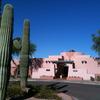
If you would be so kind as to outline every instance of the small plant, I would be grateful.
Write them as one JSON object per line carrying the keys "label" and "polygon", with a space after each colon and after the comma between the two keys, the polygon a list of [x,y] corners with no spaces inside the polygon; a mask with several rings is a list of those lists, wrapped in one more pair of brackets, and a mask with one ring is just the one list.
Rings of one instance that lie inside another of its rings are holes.
{"label": "small plant", "polygon": [[91,75],[90,79],[91,81],[95,81],[95,77],[94,79]]}
{"label": "small plant", "polygon": [[97,76],[96,79],[98,81],[100,81],[100,76]]}
{"label": "small plant", "polygon": [[49,88],[45,86],[42,86],[40,89],[39,93],[35,96],[38,98],[46,99],[50,99],[63,100],[61,98],[56,95],[55,91],[54,91]]}
{"label": "small plant", "polygon": [[63,100],[61,98],[57,96],[55,91],[46,86],[28,86],[32,89],[31,90],[29,93],[25,94],[23,94],[23,92],[20,87],[20,83],[15,83],[17,82],[13,83],[13,86],[11,83],[8,87],[7,92],[7,99],[16,97],[20,97],[19,96],[23,98],[23,97],[26,98],[34,96],[34,97],[42,99],[49,99],[52,100],[50,99],[59,100]]}
{"label": "small plant", "polygon": [[9,85],[7,91],[7,98],[10,97],[10,98],[16,96],[17,96],[21,95],[19,96],[23,95],[20,87],[19,83],[17,84]]}

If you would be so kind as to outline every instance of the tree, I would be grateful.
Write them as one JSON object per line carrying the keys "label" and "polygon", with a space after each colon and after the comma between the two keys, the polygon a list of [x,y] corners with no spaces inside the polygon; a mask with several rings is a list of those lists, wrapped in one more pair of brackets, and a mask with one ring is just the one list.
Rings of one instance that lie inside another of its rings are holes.
{"label": "tree", "polygon": [[30,45],[29,48],[29,54],[32,59],[32,56],[36,50],[36,45],[32,43],[28,44]]}
{"label": "tree", "polygon": [[[19,57],[20,55],[21,50],[22,46],[21,43],[22,45],[22,39],[19,37],[17,37],[13,39],[12,53],[12,55],[17,56]],[[32,56],[36,50],[36,45],[34,43],[30,42],[29,46],[30,44],[29,48],[30,62],[30,66],[31,64],[31,60]],[[17,65],[15,61],[14,62],[14,57],[12,57],[12,61],[15,65],[17,67],[16,72],[16,77],[18,77],[19,66],[21,65]]]}
{"label": "tree", "polygon": [[12,50],[12,54],[15,55],[19,56],[21,49],[21,42],[22,42],[20,37],[17,37],[13,39],[13,45]]}
{"label": "tree", "polygon": [[97,52],[100,57],[100,30],[98,31],[97,32],[97,33],[92,35],[92,39],[93,43],[92,48],[95,52]]}
{"label": "tree", "polygon": [[[15,55],[19,56],[20,54],[20,52],[22,47],[21,43],[22,45],[22,39],[19,37],[17,37],[13,39],[13,45],[12,49],[13,47],[12,54]],[[36,50],[36,45],[34,43],[30,42],[29,47],[29,54],[32,58],[32,56]]]}

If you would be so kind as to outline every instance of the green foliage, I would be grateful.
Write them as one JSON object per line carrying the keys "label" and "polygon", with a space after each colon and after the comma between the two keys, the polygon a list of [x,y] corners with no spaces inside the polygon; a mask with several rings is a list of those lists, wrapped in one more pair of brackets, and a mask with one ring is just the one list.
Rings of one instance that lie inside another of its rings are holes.
{"label": "green foliage", "polygon": [[100,81],[100,76],[97,76],[96,79],[98,81]]}
{"label": "green foliage", "polygon": [[6,95],[5,97],[8,82],[10,75],[10,64],[11,56],[12,44],[12,40],[13,24],[13,9],[12,5],[8,4],[6,4],[4,8],[1,22],[0,38],[0,100],[5,100]]}
{"label": "green foliage", "polygon": [[92,49],[96,51],[100,57],[100,31],[98,31],[97,34],[93,34],[92,36],[93,46],[92,44]]}
{"label": "green foliage", "polygon": [[95,81],[95,77],[94,79],[91,75],[90,79],[91,81]]}
{"label": "green foliage", "polygon": [[[45,99],[51,99],[49,100],[53,99],[58,100],[62,100],[62,99],[56,95],[56,92],[46,86],[31,86],[31,96],[42,99],[42,98]],[[26,97],[25,96],[28,97],[26,96],[30,97],[30,94],[29,93],[24,96],[24,95],[22,91],[21,92],[20,84],[15,82],[14,84],[13,82],[13,85],[10,84],[7,90],[7,98],[11,98],[12,96],[12,98],[16,96],[17,98],[17,96],[21,96],[24,97],[22,96]]]}
{"label": "green foliage", "polygon": [[52,90],[46,86],[41,86],[41,87],[37,95],[35,96],[38,98],[45,99],[49,99],[62,100],[61,98],[56,95],[55,91]]}
{"label": "green foliage", "polygon": [[[22,45],[22,39],[19,37],[17,37],[13,39],[12,53],[14,55],[19,57],[21,51]],[[32,55],[36,50],[36,45],[32,43],[30,43],[29,46],[29,54],[31,58],[32,56]],[[17,63],[16,65],[16,61],[15,63],[13,59],[12,60],[13,62],[16,66],[18,69]],[[32,66],[31,62],[30,64],[30,66]],[[15,75],[18,76],[18,74]],[[29,60],[31,61],[31,59]]]}
{"label": "green foliage", "polygon": [[[13,54],[15,54],[19,56],[22,46],[21,43],[22,45],[22,39],[19,37],[17,37],[13,39]],[[35,44],[30,42],[29,47],[29,55],[32,56],[32,55],[36,50],[36,45]]]}
{"label": "green foliage", "polygon": [[19,54],[21,50],[21,43],[22,41],[20,37],[16,37],[18,38],[14,38],[13,40],[12,53],[18,55],[19,55]]}
{"label": "green foliage", "polygon": [[29,51],[29,55],[32,56],[32,55],[36,50],[36,45],[32,43],[30,43]]}
{"label": "green foliage", "polygon": [[30,38],[29,40],[30,32],[30,24],[29,20],[24,20],[23,34],[22,41],[22,45],[20,59],[20,72],[21,82],[20,80],[21,84],[21,87],[24,91],[25,86],[26,88],[27,82],[28,73],[29,61],[29,48]]}
{"label": "green foliage", "polygon": [[22,92],[19,84],[12,84],[14,85],[9,85],[7,89],[7,98],[17,96],[21,95],[20,96],[24,94]]}

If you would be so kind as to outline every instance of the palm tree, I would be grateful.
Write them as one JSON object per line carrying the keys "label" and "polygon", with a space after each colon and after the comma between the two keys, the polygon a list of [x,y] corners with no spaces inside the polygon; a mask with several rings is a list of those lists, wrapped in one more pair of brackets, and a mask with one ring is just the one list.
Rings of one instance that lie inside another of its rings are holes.
{"label": "palm tree", "polygon": [[[12,60],[13,64],[17,67],[16,73],[16,77],[18,77],[19,68],[20,64],[19,66],[14,60],[14,56],[17,56],[19,59],[21,50],[22,44],[21,46],[22,42],[22,39],[19,37],[17,37],[13,39],[13,43],[12,52],[12,56],[13,54]],[[29,52],[30,58],[30,66],[31,64],[31,60],[32,56],[36,50],[36,45],[32,43],[30,43],[30,48]]]}
{"label": "palm tree", "polygon": [[[13,39],[13,52],[12,50],[13,54],[14,55],[20,56],[18,55],[20,55],[21,47],[22,47],[21,44],[22,41],[20,37],[17,37]],[[30,43],[30,49],[29,54],[32,58],[32,56],[36,50],[36,45],[34,43]]]}

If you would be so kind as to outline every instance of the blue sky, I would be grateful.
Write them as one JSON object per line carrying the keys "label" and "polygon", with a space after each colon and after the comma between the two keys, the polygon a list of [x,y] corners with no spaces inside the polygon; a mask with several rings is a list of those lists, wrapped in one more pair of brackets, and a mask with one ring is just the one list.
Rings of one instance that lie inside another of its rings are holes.
{"label": "blue sky", "polygon": [[91,34],[95,33],[96,31],[100,29],[100,0],[1,0],[3,1],[3,5],[8,2],[12,4],[14,7],[14,32],[14,37],[20,36],[22,35],[23,21],[26,18],[30,19],[31,25],[31,41],[37,45],[37,50],[34,55],[36,57],[48,57],[48,55],[56,55],[64,51],[69,51],[70,49],[74,49],[77,51],[82,52],[88,54],[92,56],[97,56],[97,55],[92,49],[91,51],[92,42],[91,38]]}

